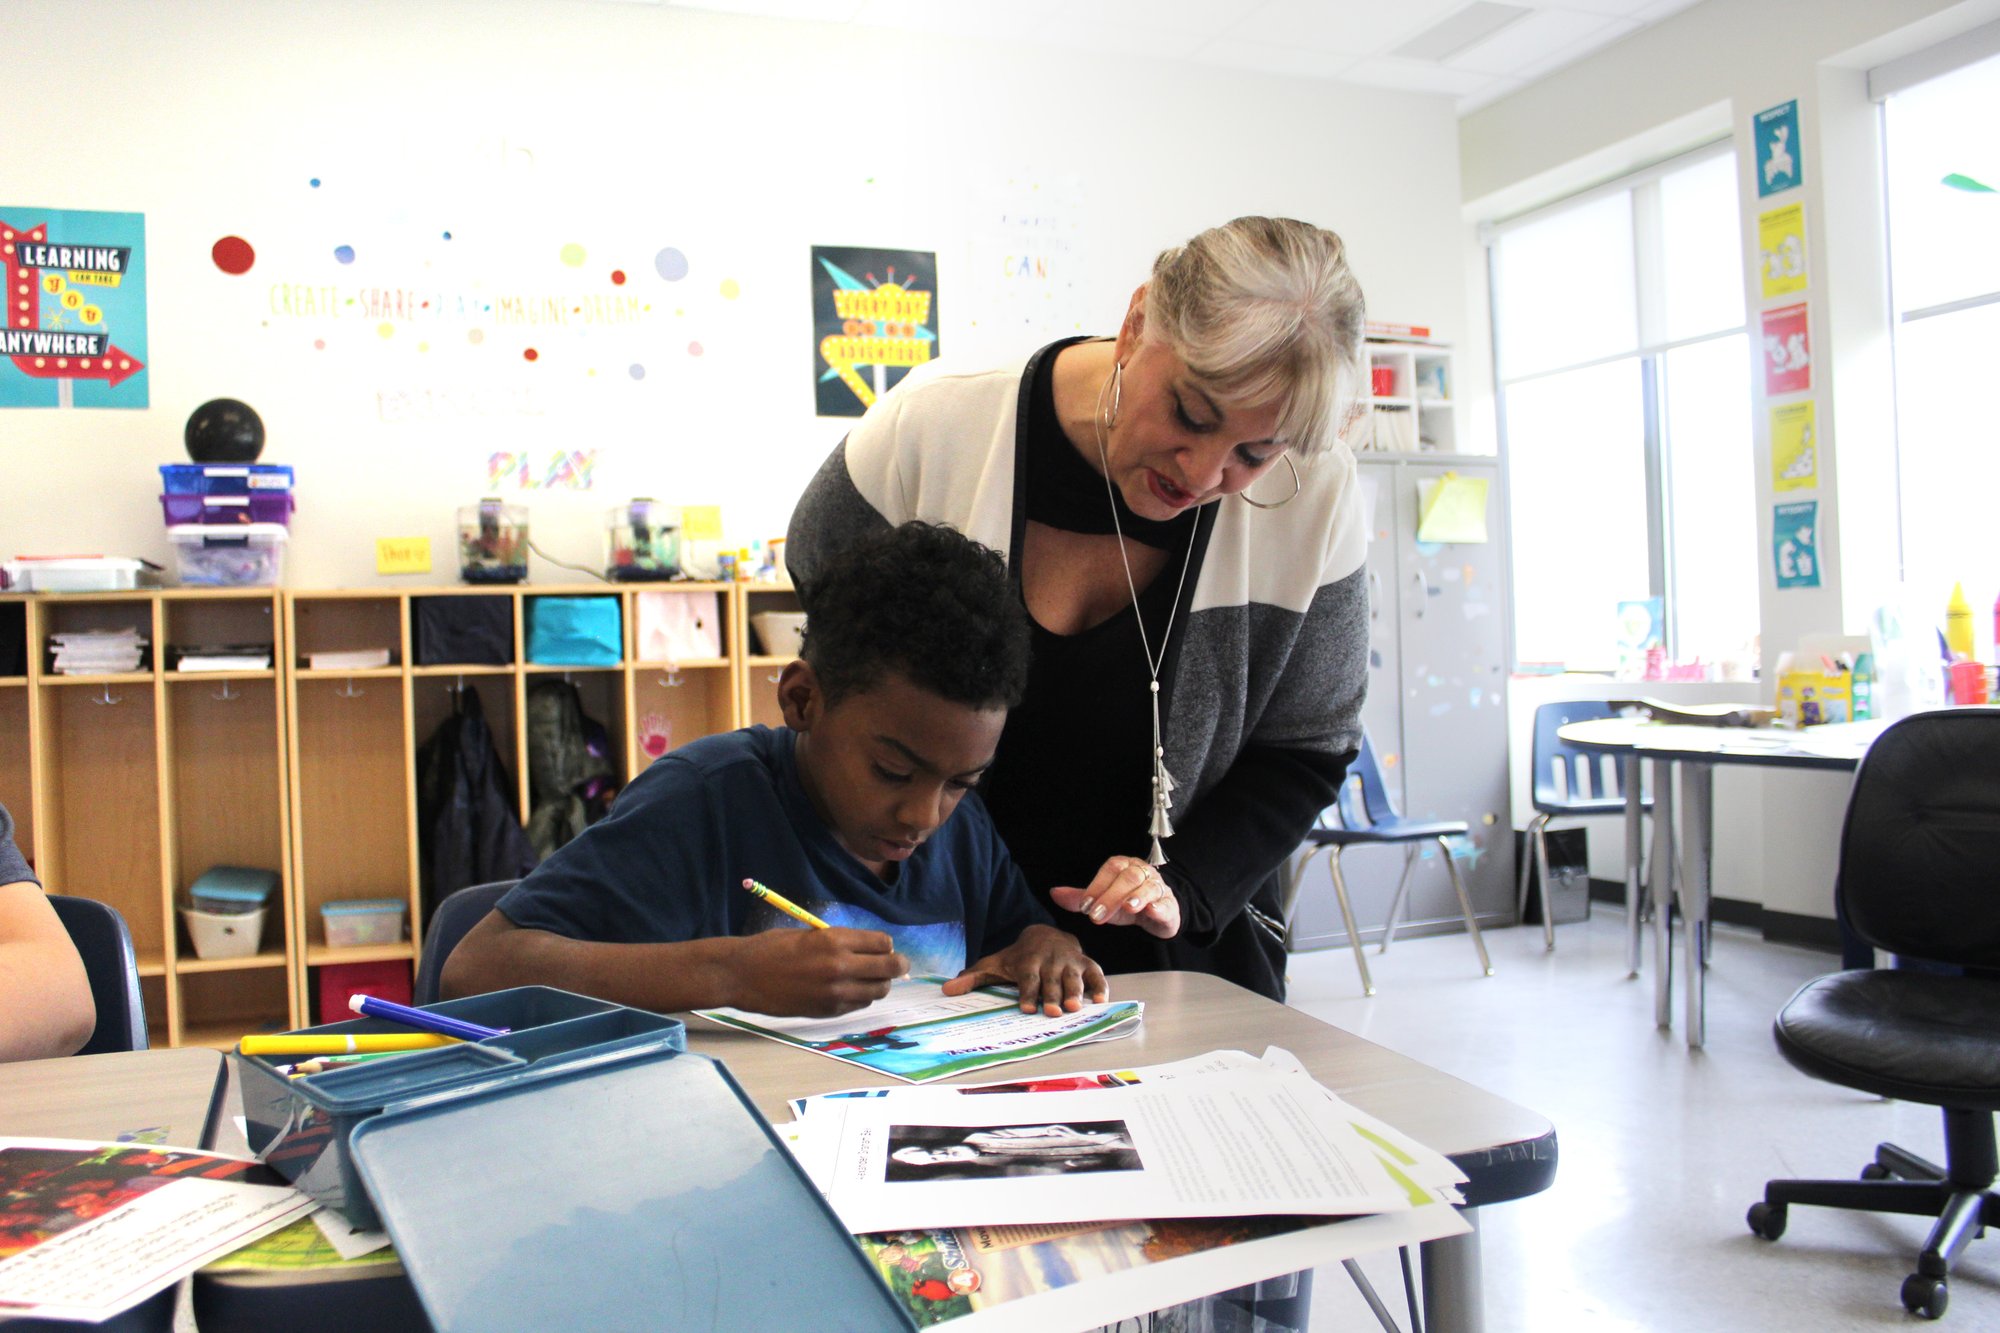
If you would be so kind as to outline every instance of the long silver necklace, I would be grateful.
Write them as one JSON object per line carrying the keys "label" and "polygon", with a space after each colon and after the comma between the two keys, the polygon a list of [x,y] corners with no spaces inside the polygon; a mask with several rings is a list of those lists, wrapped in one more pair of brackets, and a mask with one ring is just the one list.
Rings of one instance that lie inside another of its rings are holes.
{"label": "long silver necklace", "polygon": [[1114,369],[1100,389],[1095,419],[1096,439],[1121,559],[1150,676],[1152,727],[1152,812],[1149,824],[1151,846],[1148,860],[1154,867],[1164,865],[1168,859],[1160,843],[1174,832],[1168,812],[1176,784],[1166,766],[1160,720],[1160,675],[1191,560],[1195,533],[1189,535],[1187,551],[1158,654],[1151,649],[1118,515],[1118,500],[1109,471],[1106,431],[1117,418],[1122,390],[1122,362],[1114,361]]}

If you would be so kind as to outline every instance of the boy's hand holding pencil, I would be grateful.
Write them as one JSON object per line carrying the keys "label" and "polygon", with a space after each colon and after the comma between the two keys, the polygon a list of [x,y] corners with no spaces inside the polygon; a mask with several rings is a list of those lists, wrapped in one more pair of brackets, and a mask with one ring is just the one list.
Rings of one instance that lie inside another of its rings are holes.
{"label": "boy's hand holding pencil", "polygon": [[909,965],[885,932],[833,927],[755,880],[745,879],[742,888],[813,929],[773,929],[735,939],[729,979],[730,1007],[778,1016],[830,1017],[862,1008],[886,996],[892,982],[908,974]]}

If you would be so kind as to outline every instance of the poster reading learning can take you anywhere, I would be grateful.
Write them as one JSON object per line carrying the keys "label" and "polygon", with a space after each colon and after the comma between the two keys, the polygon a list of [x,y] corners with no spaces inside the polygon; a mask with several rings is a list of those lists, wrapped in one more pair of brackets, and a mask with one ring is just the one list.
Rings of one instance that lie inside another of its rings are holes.
{"label": "poster reading learning can take you anywhere", "polygon": [[939,356],[935,252],[813,246],[812,251],[812,287],[817,415],[856,417],[912,369]]}
{"label": "poster reading learning can take you anywhere", "polygon": [[143,214],[0,205],[0,268],[5,278],[6,318],[0,329],[0,408],[147,408],[148,402],[147,349]]}

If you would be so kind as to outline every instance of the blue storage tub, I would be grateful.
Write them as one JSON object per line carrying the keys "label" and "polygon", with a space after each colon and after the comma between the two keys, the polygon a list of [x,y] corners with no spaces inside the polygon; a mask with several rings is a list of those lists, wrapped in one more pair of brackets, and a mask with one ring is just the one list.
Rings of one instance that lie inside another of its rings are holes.
{"label": "blue storage tub", "polygon": [[537,596],[528,598],[525,610],[527,625],[527,660],[535,665],[589,666],[618,666],[623,659],[623,641],[620,602],[616,596]]}
{"label": "blue storage tub", "polygon": [[[324,1072],[291,1078],[277,1069],[312,1057],[230,1053],[241,1092],[249,1147],[294,1185],[361,1228],[379,1226],[377,1207],[356,1172],[347,1141],[356,1127],[388,1107],[423,1099],[425,1103],[495,1086],[531,1072],[581,1062],[596,1064],[624,1053],[685,1050],[685,1027],[678,1020],[553,988],[523,987],[421,1007],[481,1025],[511,1030],[501,1037],[422,1050],[390,1058],[334,1067]],[[309,1034],[404,1033],[409,1028],[379,1019],[359,1018],[298,1030]]]}
{"label": "blue storage tub", "polygon": [[193,906],[200,911],[217,914],[240,914],[253,912],[265,907],[278,882],[278,873],[265,869],[230,866],[214,866],[197,877],[189,887],[189,896]]}
{"label": "blue storage tub", "polygon": [[189,464],[160,464],[164,492],[169,494],[222,495],[240,495],[269,491],[288,491],[292,489],[294,473],[291,466],[272,464]]}
{"label": "blue storage tub", "polygon": [[287,526],[295,508],[294,495],[288,490],[264,490],[240,494],[167,493],[160,497],[166,524],[172,526],[193,524],[214,525],[273,523]]}

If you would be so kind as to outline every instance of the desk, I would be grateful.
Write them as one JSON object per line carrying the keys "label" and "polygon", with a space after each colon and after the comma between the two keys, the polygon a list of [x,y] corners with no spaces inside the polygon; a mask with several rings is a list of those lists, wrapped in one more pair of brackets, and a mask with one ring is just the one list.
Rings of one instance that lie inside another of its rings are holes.
{"label": "desk", "polygon": [[[1640,919],[1636,891],[1642,796],[1639,770],[1642,759],[1652,763],[1653,846],[1646,874],[1646,900],[1653,913],[1656,1024],[1671,1028],[1671,906],[1678,898],[1684,923],[1685,1033],[1689,1048],[1700,1048],[1705,1042],[1705,986],[1712,862],[1713,769],[1718,764],[1852,771],[1887,724],[1886,720],[1821,726],[1803,730],[1717,727],[1656,723],[1633,718],[1609,718],[1569,724],[1559,730],[1560,739],[1583,750],[1618,755],[1623,769],[1627,856],[1628,968],[1636,976],[1640,965]],[[1680,847],[1685,857],[1681,875],[1675,874],[1674,769],[1680,770]]]}
{"label": "desk", "polygon": [[[1226,1047],[1258,1055],[1271,1044],[1291,1051],[1317,1080],[1344,1098],[1452,1158],[1471,1179],[1463,1188],[1473,1232],[1422,1246],[1426,1327],[1444,1333],[1482,1328],[1477,1208],[1535,1194],[1552,1183],[1557,1165],[1556,1131],[1544,1117],[1463,1081],[1213,976],[1172,972],[1116,976],[1111,980],[1114,997],[1144,1001],[1146,1018],[1138,1034],[1115,1041],[1072,1047],[1021,1065],[984,1071],[966,1081],[1005,1079],[1013,1069],[1050,1074],[1171,1062]],[[688,1048],[721,1059],[767,1119],[789,1120],[788,1099],[859,1086],[895,1086],[894,1079],[689,1016]]]}

